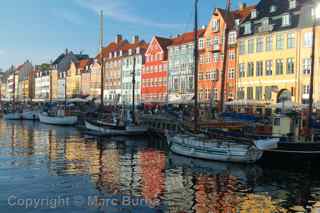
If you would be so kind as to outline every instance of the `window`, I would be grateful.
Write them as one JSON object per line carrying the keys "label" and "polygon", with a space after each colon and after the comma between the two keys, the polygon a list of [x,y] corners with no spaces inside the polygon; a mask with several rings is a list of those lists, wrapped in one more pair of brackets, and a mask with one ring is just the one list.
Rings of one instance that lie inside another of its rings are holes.
{"label": "window", "polygon": [[279,118],[275,118],[274,121],[274,126],[280,126],[281,122],[281,119]]}
{"label": "window", "polygon": [[235,19],[235,24],[237,28],[240,24],[240,19]]}
{"label": "window", "polygon": [[296,41],[295,37],[295,33],[290,32],[288,33],[287,44],[287,48],[295,48],[295,41]]}
{"label": "window", "polygon": [[211,61],[211,54],[209,53],[207,53],[206,58],[206,63],[210,63]]}
{"label": "window", "polygon": [[214,32],[218,32],[220,27],[220,21],[215,19],[213,19],[212,22],[212,29]]}
{"label": "window", "polygon": [[255,63],[251,62],[249,63],[248,64],[248,71],[247,75],[248,77],[252,77],[254,74],[254,64]]}
{"label": "window", "polygon": [[214,70],[212,74],[212,78],[211,76],[212,80],[213,80],[217,81],[218,79],[218,70]]}
{"label": "window", "polygon": [[308,85],[304,85],[303,88],[303,94],[309,94],[310,90],[310,86]]}
{"label": "window", "polygon": [[210,48],[211,44],[211,38],[209,37],[207,37],[206,42],[206,47],[209,48]]}
{"label": "window", "polygon": [[276,49],[283,49],[284,47],[284,38],[283,34],[280,34],[280,33],[276,35]]}
{"label": "window", "polygon": [[250,39],[249,41],[248,39],[248,53],[251,54],[249,53],[254,53],[254,39]]}
{"label": "window", "polygon": [[263,88],[261,87],[256,87],[256,91],[255,98],[257,100],[262,100],[262,94]]}
{"label": "window", "polygon": [[273,49],[273,39],[272,35],[268,35],[266,38],[266,51],[272,51]]}
{"label": "window", "polygon": [[276,12],[277,8],[275,5],[271,5],[270,10],[271,13]]}
{"label": "window", "polygon": [[242,88],[241,86],[239,89],[238,87],[237,96],[239,100],[243,100],[245,95],[244,90],[243,86]]}
{"label": "window", "polygon": [[265,100],[266,100],[270,101],[272,98],[272,86],[266,86],[265,89]]}
{"label": "window", "polygon": [[204,63],[204,56],[202,55],[200,55],[200,58],[199,63],[202,64]]}
{"label": "window", "polygon": [[290,15],[288,14],[286,14],[282,16],[282,25],[283,27],[291,25],[290,24]]}
{"label": "window", "polygon": [[219,59],[219,53],[214,53],[213,58],[215,63],[217,63]]}
{"label": "window", "polygon": [[244,26],[244,34],[251,34],[251,23],[246,23]]}
{"label": "window", "polygon": [[303,73],[307,75],[309,75],[311,72],[311,60],[310,58],[307,58],[303,59]]}
{"label": "window", "polygon": [[263,41],[263,37],[260,37],[256,39],[256,52],[263,52],[263,48],[264,42]]}
{"label": "window", "polygon": [[199,41],[199,49],[203,49],[204,47],[204,42],[203,38],[200,38]]}
{"label": "window", "polygon": [[257,63],[256,61],[256,76],[262,76],[263,74],[263,62],[262,61],[258,61]]}
{"label": "window", "polygon": [[257,16],[257,11],[256,10],[252,10],[251,13],[251,19],[255,19]]}
{"label": "window", "polygon": [[239,43],[239,54],[242,55],[246,53],[245,42],[246,41],[241,40]]}
{"label": "window", "polygon": [[234,69],[230,69],[228,72],[228,78],[230,79],[234,79],[235,77],[235,70]]}
{"label": "window", "polygon": [[272,66],[273,66],[272,60],[267,60],[265,63],[266,74],[267,76],[271,76],[273,72],[272,70]]}
{"label": "window", "polygon": [[296,7],[296,0],[289,0],[289,9],[295,9]]}
{"label": "window", "polygon": [[294,72],[294,59],[292,58],[288,58],[287,61],[287,74],[293,74]]}
{"label": "window", "polygon": [[219,37],[217,36],[215,36],[213,40],[213,49],[215,50],[219,50]]}
{"label": "window", "polygon": [[252,100],[253,98],[253,87],[247,87],[247,98],[248,100]]}
{"label": "window", "polygon": [[229,56],[229,60],[235,60],[235,56],[236,58],[235,53],[234,51],[230,51],[229,54],[228,58]]}
{"label": "window", "polygon": [[278,75],[282,75],[283,73],[283,60],[281,59],[277,59],[276,62],[276,74]]}
{"label": "window", "polygon": [[239,77],[241,78],[245,77],[245,65],[246,64],[242,63],[240,64],[239,65]]}
{"label": "window", "polygon": [[307,48],[311,48],[312,46],[313,40],[312,42],[313,38],[313,33],[311,32],[305,32],[304,35],[304,47]]}
{"label": "window", "polygon": [[229,44],[235,44],[236,43],[237,35],[236,31],[233,31],[229,33],[229,41],[228,39]]}

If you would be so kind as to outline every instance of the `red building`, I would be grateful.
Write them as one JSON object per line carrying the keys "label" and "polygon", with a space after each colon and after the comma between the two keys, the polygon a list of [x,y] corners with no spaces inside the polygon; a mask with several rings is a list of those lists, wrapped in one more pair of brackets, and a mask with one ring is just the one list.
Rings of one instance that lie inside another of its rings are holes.
{"label": "red building", "polygon": [[142,100],[143,103],[163,103],[167,102],[167,90],[168,86],[167,82],[168,76],[168,53],[167,48],[171,43],[171,39],[159,37],[155,36],[150,43],[148,48],[145,54],[146,60],[142,72],[141,80],[142,80],[141,90]]}

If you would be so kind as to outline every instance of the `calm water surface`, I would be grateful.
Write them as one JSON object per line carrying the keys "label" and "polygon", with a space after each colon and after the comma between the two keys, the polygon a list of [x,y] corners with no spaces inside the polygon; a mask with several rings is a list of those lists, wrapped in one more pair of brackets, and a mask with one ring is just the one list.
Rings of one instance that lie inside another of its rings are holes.
{"label": "calm water surface", "polygon": [[5,121],[0,120],[0,212],[116,212],[167,212],[228,213],[239,212],[243,213],[252,212],[287,212],[288,208],[296,205],[307,207],[320,200],[320,174],[303,171],[293,172],[277,169],[267,169],[260,166],[249,166],[218,163],[190,159],[169,153],[164,142],[148,137],[132,140],[128,140],[124,138],[102,139],[89,138],[72,128],[49,126],[35,122]]}

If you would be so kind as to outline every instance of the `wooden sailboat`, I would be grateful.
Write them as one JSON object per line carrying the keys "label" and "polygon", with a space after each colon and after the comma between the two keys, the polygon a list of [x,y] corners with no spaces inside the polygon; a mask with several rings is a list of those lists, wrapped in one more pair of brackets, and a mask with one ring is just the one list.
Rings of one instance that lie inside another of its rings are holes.
{"label": "wooden sailboat", "polygon": [[[64,104],[64,108],[56,110],[58,111],[53,114],[50,114],[46,112],[39,113],[39,119],[41,123],[56,125],[67,126],[75,125],[78,121],[78,120],[77,116],[73,116],[67,115],[66,111],[67,109],[67,73],[66,71],[65,78],[64,93],[65,97]],[[49,91],[52,92],[52,90]],[[51,93],[50,96],[51,98]]]}
{"label": "wooden sailboat", "polygon": [[[16,106],[15,93],[15,89],[16,85],[15,78],[16,75],[15,70],[13,70],[13,95],[12,104],[12,108],[10,112],[5,112],[4,115],[4,119],[7,120],[21,120],[22,118],[22,114],[16,110]],[[14,69],[13,67],[11,68]]]}
{"label": "wooden sailboat", "polygon": [[[212,138],[207,134],[199,132],[198,117],[198,45],[198,22],[197,18],[198,8],[198,0],[195,0],[194,7],[195,11],[194,30],[194,61],[195,65],[194,78],[195,90],[194,94],[195,98],[194,109],[194,132],[179,133],[174,135],[166,134],[168,143],[171,151],[178,154],[190,157],[210,160],[241,163],[254,163],[262,157],[264,150],[275,148],[279,140],[280,139],[247,140],[243,140],[235,138],[217,138],[219,137]],[[231,2],[229,0],[227,6],[227,16],[230,16]],[[227,45],[228,38],[228,30],[227,28],[225,35],[226,36],[225,43]],[[226,53],[223,57],[227,57]],[[227,49],[227,46],[224,48]]]}

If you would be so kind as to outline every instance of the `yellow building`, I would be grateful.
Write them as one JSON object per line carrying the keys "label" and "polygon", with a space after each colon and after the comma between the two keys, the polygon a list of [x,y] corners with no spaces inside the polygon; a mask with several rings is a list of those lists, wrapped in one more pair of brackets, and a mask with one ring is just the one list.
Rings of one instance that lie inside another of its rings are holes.
{"label": "yellow building", "polygon": [[[313,6],[296,0],[288,0],[289,4],[276,5],[266,0],[261,0],[256,10],[252,11],[250,16],[241,24],[239,30],[238,50],[237,95],[237,99],[246,101],[252,103],[268,103],[272,104],[284,101],[291,101],[298,104],[307,102],[309,97],[309,92],[311,65],[312,27],[312,19],[311,15]],[[319,48],[317,48],[316,55],[314,101],[320,101],[319,86],[320,81],[319,70]],[[320,48],[320,42],[318,39],[315,44]],[[320,30],[318,27],[317,32],[318,37],[320,33]]]}
{"label": "yellow building", "polygon": [[51,96],[53,100],[59,99],[58,98],[58,70],[54,69],[53,70],[52,69],[50,73],[51,77]]}

